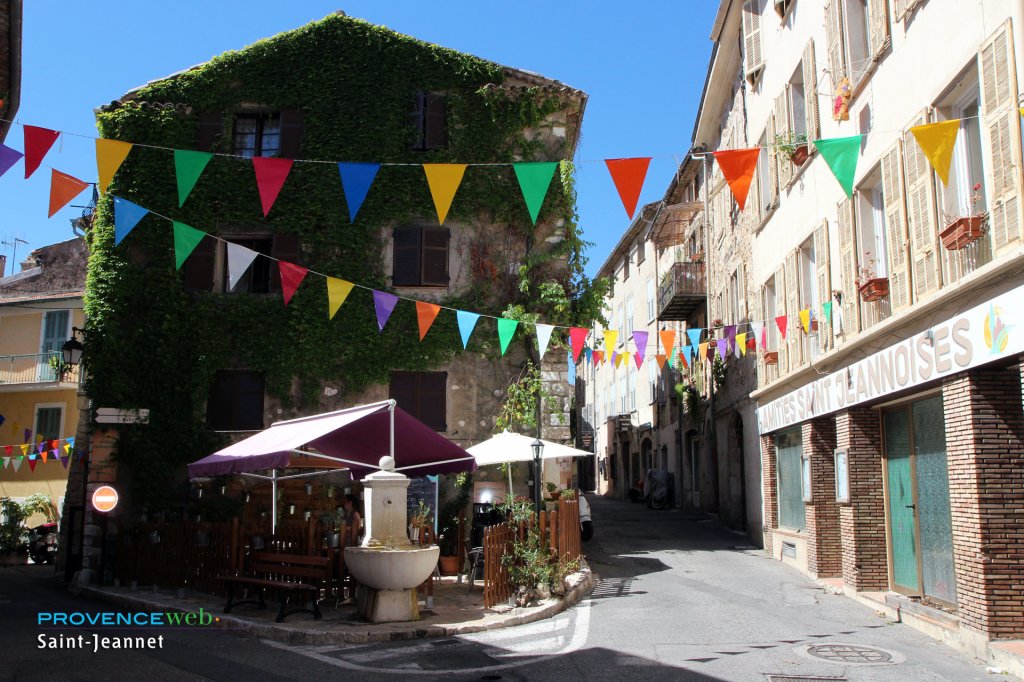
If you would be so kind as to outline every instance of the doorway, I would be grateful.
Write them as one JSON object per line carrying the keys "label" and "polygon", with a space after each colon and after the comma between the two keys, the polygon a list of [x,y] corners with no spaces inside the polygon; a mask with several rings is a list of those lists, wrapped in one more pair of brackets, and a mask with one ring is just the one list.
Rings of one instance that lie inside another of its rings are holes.
{"label": "doorway", "polygon": [[883,411],[883,421],[885,454],[887,529],[889,540],[890,583],[895,590],[904,594],[931,597],[949,604],[956,604],[956,592],[946,448],[942,397],[938,395]]}

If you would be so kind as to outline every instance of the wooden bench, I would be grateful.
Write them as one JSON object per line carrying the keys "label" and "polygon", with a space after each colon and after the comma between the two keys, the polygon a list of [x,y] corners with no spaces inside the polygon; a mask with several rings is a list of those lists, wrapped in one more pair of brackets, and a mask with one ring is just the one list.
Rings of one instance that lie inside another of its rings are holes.
{"label": "wooden bench", "polygon": [[[224,611],[228,614],[235,605],[246,603],[255,603],[262,609],[266,608],[263,591],[269,588],[281,593],[282,599],[275,622],[282,622],[286,616],[301,611],[311,612],[316,620],[322,617],[319,607],[320,586],[328,580],[330,559],[325,557],[280,553],[255,553],[252,558],[251,575],[223,575],[218,577],[226,584],[228,596]],[[236,585],[257,587],[257,599],[234,600]],[[304,606],[306,594],[312,602],[312,609],[301,607],[286,610],[293,595],[303,596],[302,602]]]}

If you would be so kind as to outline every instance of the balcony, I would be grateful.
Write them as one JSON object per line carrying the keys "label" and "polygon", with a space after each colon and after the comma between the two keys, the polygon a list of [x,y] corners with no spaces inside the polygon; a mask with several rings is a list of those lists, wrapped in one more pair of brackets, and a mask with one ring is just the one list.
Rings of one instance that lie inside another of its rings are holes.
{"label": "balcony", "polygon": [[46,388],[56,388],[65,389],[78,387],[80,379],[80,366],[70,367],[60,378],[54,366],[56,361],[51,358],[61,358],[61,351],[54,352],[28,355],[0,355],[0,392],[32,390]]}
{"label": "balcony", "polygon": [[678,262],[673,264],[663,279],[658,292],[659,320],[685,320],[706,301],[706,264],[702,262]]}

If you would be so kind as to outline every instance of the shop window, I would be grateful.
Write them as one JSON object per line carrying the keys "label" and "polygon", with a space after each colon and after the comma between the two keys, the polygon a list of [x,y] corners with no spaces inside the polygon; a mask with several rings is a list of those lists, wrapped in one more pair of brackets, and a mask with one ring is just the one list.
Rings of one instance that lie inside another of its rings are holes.
{"label": "shop window", "polygon": [[264,426],[263,412],[265,387],[263,373],[241,370],[223,370],[216,373],[207,406],[207,420],[210,427],[215,430],[261,430]]}
{"label": "shop window", "polygon": [[436,431],[442,432],[447,431],[446,416],[447,372],[411,372],[395,371],[390,374],[389,397],[395,400],[400,408]]}
{"label": "shop window", "polygon": [[446,287],[449,283],[449,254],[450,232],[447,228],[433,228],[414,226],[405,226],[394,229],[393,268],[392,279],[394,286],[437,286]]}
{"label": "shop window", "polygon": [[447,98],[445,94],[420,91],[414,94],[413,102],[409,115],[410,126],[414,131],[414,142],[411,149],[422,151],[446,149],[449,145]]}
{"label": "shop window", "polygon": [[779,527],[794,530],[802,530],[805,525],[801,432],[799,428],[780,433],[776,438],[777,476],[777,487],[779,518]]}

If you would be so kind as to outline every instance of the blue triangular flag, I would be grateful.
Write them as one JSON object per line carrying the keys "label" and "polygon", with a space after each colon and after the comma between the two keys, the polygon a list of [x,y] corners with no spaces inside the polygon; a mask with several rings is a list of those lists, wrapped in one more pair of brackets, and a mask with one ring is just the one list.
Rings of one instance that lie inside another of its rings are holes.
{"label": "blue triangular flag", "polygon": [[75,437],[68,437],[66,440],[67,444],[71,446],[71,448],[74,448],[75,442]]}
{"label": "blue triangular flag", "polygon": [[361,163],[339,162],[338,166],[344,193],[350,216],[350,222],[354,222],[356,215],[370,188],[380,167],[378,163]]}
{"label": "blue triangular flag", "polygon": [[690,340],[690,345],[695,348],[699,345],[701,336],[703,331],[700,327],[695,329],[688,329],[686,332]]}
{"label": "blue triangular flag", "polygon": [[480,316],[475,313],[457,310],[457,321],[464,348],[466,348],[471,334]]}
{"label": "blue triangular flag", "polygon": [[149,211],[138,205],[119,197],[114,197],[115,229],[115,245],[118,245]]}
{"label": "blue triangular flag", "polygon": [[576,382],[576,366],[573,360],[571,350],[567,350],[568,368],[568,383],[570,386],[574,386]]}
{"label": "blue triangular flag", "polygon": [[593,352],[591,348],[585,346],[584,350],[585,354],[585,364],[592,364],[592,354]]}
{"label": "blue triangular flag", "polygon": [[684,346],[684,349],[688,365],[689,364],[692,364],[695,351],[695,347],[690,345]]}
{"label": "blue triangular flag", "polygon": [[4,415],[0,415],[0,425],[2,425],[4,423],[5,419]]}

